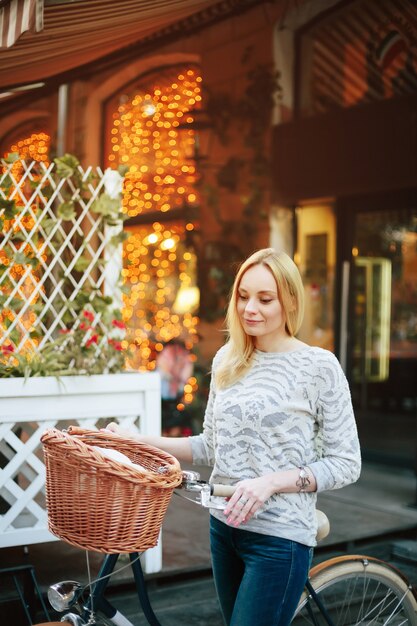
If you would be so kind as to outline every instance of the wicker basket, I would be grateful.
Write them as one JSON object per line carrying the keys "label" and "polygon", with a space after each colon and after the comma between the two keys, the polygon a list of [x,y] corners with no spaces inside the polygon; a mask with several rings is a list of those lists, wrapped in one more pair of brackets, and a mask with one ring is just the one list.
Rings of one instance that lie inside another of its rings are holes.
{"label": "wicker basket", "polygon": [[[174,489],[181,483],[181,469],[177,460],[161,450],[140,442],[111,433],[70,427],[66,433],[52,428],[42,435],[46,472],[46,497],[49,530],[67,543],[86,549],[105,553],[140,552],[156,545],[164,516]],[[112,460],[95,450],[93,446],[112,449],[124,454],[133,462],[146,469],[141,469]]]}

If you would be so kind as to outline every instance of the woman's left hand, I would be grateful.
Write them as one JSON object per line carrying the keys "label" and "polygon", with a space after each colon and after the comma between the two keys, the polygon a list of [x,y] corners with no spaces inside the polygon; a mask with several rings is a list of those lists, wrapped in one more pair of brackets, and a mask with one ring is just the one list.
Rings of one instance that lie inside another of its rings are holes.
{"label": "woman's left hand", "polygon": [[237,483],[235,492],[228,502],[224,512],[227,518],[227,523],[236,527],[252,518],[265,502],[275,492],[273,483],[272,476],[265,475],[254,479],[246,479]]}

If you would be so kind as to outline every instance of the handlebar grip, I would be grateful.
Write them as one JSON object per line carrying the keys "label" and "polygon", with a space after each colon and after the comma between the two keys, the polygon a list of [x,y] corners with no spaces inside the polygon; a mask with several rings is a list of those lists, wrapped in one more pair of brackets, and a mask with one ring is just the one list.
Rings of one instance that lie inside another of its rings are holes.
{"label": "handlebar grip", "polygon": [[213,496],[227,497],[231,497],[234,493],[237,487],[230,485],[214,484],[213,483],[211,492]]}

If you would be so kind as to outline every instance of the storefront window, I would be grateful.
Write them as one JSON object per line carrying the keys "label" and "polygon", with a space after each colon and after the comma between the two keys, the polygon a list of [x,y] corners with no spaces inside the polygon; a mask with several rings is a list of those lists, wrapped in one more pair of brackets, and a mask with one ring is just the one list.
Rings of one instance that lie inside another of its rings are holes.
{"label": "storefront window", "polygon": [[124,246],[124,316],[129,328],[129,344],[132,351],[128,364],[135,369],[155,369],[157,357],[169,341],[181,341],[187,350],[191,351],[197,339],[196,327],[199,298],[196,257],[192,241],[196,226],[196,165],[193,159],[196,132],[192,131],[193,111],[199,108],[201,99],[201,79],[198,68],[190,66],[176,66],[169,68],[162,68],[139,79],[137,83],[111,99],[107,106],[107,163],[112,167],[126,165],[128,169],[125,180],[123,196],[123,209],[128,217],[125,228],[129,236]]}
{"label": "storefront window", "polygon": [[305,288],[306,304],[304,321],[298,337],[311,345],[319,346],[334,351],[333,302],[335,259],[335,220],[332,208],[328,205],[318,205],[301,207],[297,209],[297,249],[295,258],[300,270]]}
{"label": "storefront window", "polygon": [[358,382],[358,388],[354,387],[354,393],[358,393],[358,401],[362,408],[378,407],[384,411],[392,409],[402,412],[414,411],[416,407],[415,383],[417,375],[417,211],[384,211],[360,213],[357,217],[354,256],[355,261],[353,286],[354,292],[354,313],[353,322],[354,348],[352,358],[352,370],[353,380]]}
{"label": "storefront window", "polygon": [[[192,111],[200,106],[201,96],[201,78],[197,69],[190,67],[175,67],[158,71],[146,77],[135,86],[111,100],[107,107],[109,128],[106,147],[107,163],[112,167],[124,164],[129,168],[125,178],[123,204],[124,210],[129,217],[158,212],[165,214],[197,202],[194,185],[196,180],[196,169],[193,159],[195,140],[195,134],[191,126],[193,119]],[[189,123],[190,129],[184,128]]]}
{"label": "storefront window", "polygon": [[193,238],[198,229],[196,179],[195,132],[192,128],[193,116],[201,101],[201,79],[198,68],[188,65],[162,68],[143,77],[110,100],[107,106],[106,156],[109,167],[127,166],[123,196],[123,209],[127,217],[125,228],[128,235],[123,248],[123,275],[124,283],[123,316],[127,326],[127,339],[129,347],[128,367],[137,370],[159,370],[162,381],[162,413],[163,431],[167,434],[185,434],[191,423],[189,409],[198,391],[198,383],[195,375],[197,331],[200,294],[197,282],[197,260]]}
{"label": "storefront window", "polygon": [[127,338],[130,350],[129,366],[135,369],[155,369],[158,356],[169,342],[176,341],[182,343],[187,350],[191,351],[197,339],[199,292],[197,285],[197,261],[195,252],[186,243],[186,229],[181,222],[163,224],[156,222],[152,225],[128,226],[126,230],[129,236],[124,245],[124,316],[128,329]]}

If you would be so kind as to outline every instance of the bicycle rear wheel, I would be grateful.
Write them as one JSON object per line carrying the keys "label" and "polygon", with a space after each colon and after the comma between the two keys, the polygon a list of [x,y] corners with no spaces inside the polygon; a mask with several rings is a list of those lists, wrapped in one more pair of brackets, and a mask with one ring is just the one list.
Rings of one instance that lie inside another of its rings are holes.
{"label": "bicycle rear wheel", "polygon": [[[334,626],[351,626],[355,625],[378,626],[417,626],[417,601],[407,580],[401,573],[387,563],[365,556],[351,555],[344,557],[336,557],[314,567],[310,573],[310,583],[324,606]],[[293,626],[306,626],[310,624],[321,626],[329,623],[309,593],[305,591],[301,598],[292,622]]]}

